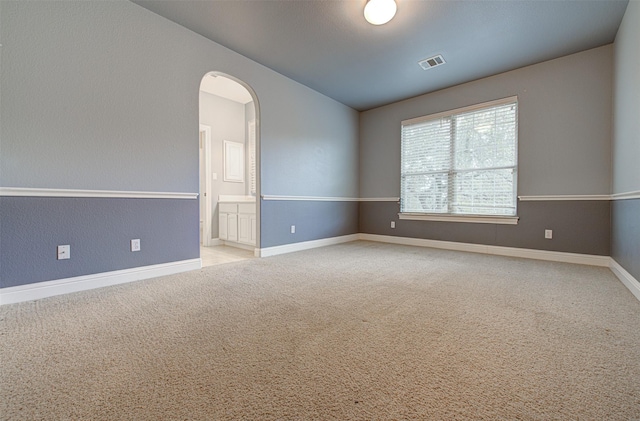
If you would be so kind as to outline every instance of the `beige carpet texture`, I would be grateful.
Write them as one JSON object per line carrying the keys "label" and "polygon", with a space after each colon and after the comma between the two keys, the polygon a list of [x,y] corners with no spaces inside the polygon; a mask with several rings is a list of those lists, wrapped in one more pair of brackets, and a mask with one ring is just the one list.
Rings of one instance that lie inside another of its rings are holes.
{"label": "beige carpet texture", "polygon": [[285,255],[226,264],[172,276],[0,307],[0,419],[5,420],[640,420],[640,303],[607,268],[548,262],[360,241]]}

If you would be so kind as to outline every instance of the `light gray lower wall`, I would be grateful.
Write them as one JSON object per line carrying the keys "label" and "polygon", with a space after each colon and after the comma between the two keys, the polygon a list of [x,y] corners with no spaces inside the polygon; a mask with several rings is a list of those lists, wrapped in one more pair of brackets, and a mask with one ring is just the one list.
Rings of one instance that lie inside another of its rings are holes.
{"label": "light gray lower wall", "polygon": [[[186,199],[77,198],[18,197],[0,197],[0,236],[2,240],[0,258],[0,287],[4,288],[52,280],[198,258],[199,252],[198,201]],[[71,245],[70,260],[57,260],[57,245]],[[141,252],[130,252],[130,239],[141,239]]]}
{"label": "light gray lower wall", "polygon": [[[532,201],[518,203],[519,225],[480,224],[470,223],[398,220],[399,205],[395,202],[360,202],[359,231],[363,233],[479,244],[608,256],[610,248],[610,206],[608,201]],[[553,229],[553,239],[549,240],[544,239],[544,229]],[[396,221],[396,229],[390,228],[390,221]]]}
{"label": "light gray lower wall", "polygon": [[[306,201],[283,201],[261,200],[261,207],[262,217],[261,222],[262,248],[347,235],[358,233],[358,202]],[[297,231],[293,234],[290,233],[291,225],[295,225]]]}
{"label": "light gray lower wall", "polygon": [[634,199],[632,200],[620,200],[612,202],[612,236],[611,257],[631,274],[635,279],[640,281],[640,199]]}

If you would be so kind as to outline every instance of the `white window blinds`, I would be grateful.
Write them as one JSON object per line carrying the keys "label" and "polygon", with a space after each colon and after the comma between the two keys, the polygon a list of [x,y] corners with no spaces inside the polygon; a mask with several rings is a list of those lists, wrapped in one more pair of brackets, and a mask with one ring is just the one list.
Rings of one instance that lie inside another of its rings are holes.
{"label": "white window blinds", "polygon": [[249,157],[248,155],[249,163],[249,195],[256,195],[256,131],[256,127],[255,120],[248,121],[248,143]]}
{"label": "white window blinds", "polygon": [[402,122],[401,181],[401,213],[510,216],[516,216],[517,178],[517,101],[515,97],[435,115],[410,120]]}

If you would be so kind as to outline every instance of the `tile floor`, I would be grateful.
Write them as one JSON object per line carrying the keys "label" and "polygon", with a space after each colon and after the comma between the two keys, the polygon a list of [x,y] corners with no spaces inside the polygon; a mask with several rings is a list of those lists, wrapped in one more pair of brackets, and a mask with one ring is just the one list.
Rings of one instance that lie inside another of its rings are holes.
{"label": "tile floor", "polygon": [[228,246],[218,246],[208,247],[200,246],[200,255],[203,267],[227,263],[239,261],[254,258],[253,251],[246,250]]}

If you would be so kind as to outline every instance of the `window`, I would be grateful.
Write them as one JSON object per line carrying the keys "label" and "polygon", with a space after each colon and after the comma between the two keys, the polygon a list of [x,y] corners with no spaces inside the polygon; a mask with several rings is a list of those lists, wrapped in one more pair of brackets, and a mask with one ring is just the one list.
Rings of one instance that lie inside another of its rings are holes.
{"label": "window", "polygon": [[517,173],[517,97],[513,97],[402,122],[401,179],[401,219],[414,219],[456,220],[452,216],[472,216],[457,219],[470,222],[516,223]]}
{"label": "window", "polygon": [[249,194],[255,196],[256,194],[256,128],[256,124],[255,119],[248,122],[248,138],[249,160]]}

